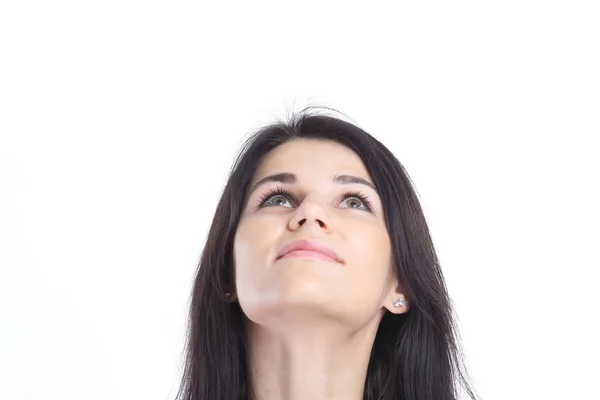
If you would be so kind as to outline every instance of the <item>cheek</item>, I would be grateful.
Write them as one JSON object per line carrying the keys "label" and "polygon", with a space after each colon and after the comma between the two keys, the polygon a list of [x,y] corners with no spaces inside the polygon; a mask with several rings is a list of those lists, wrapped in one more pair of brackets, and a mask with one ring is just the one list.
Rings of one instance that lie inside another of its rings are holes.
{"label": "cheek", "polygon": [[381,257],[381,256],[390,252],[391,246],[388,233],[384,226],[380,226],[380,224],[361,224],[361,225],[347,228],[347,237],[352,249],[356,256],[362,259],[371,259]]}
{"label": "cheek", "polygon": [[371,281],[384,280],[389,272],[389,268],[391,257],[391,246],[388,234],[385,228],[377,226],[362,226],[362,228],[354,230],[348,237],[348,249],[351,251],[352,261],[355,267],[355,271],[357,279],[365,279]]}
{"label": "cheek", "polygon": [[257,248],[260,244],[261,237],[255,234],[252,224],[246,223],[240,223],[237,230],[234,242],[234,256],[236,268],[241,273],[247,266],[247,265],[252,263],[256,255]]}
{"label": "cheek", "polygon": [[236,274],[237,278],[242,281],[256,275],[268,266],[270,258],[275,256],[277,249],[277,228],[273,224],[269,224],[268,221],[256,219],[246,219],[241,221],[238,227],[234,241],[234,249],[233,249]]}

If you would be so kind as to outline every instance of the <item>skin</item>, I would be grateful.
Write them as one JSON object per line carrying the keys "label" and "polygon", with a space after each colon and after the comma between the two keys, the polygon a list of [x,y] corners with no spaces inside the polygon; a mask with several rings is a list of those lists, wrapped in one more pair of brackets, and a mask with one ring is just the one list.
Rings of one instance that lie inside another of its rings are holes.
{"label": "skin", "polygon": [[[297,175],[296,183],[268,182],[258,187],[247,199],[234,241],[234,283],[230,302],[238,301],[244,313],[248,347],[248,379],[259,400],[296,400],[315,399],[358,400],[363,398],[364,386],[370,354],[379,323],[386,312],[400,314],[408,311],[408,304],[396,308],[392,305],[402,294],[402,286],[395,276],[390,242],[384,218],[382,203],[376,191],[359,183],[345,184],[331,183],[336,174],[354,175],[373,182],[361,159],[350,149],[336,142],[317,139],[294,139],[274,149],[263,158],[249,187],[264,177],[275,173],[290,172]],[[282,246],[297,239],[317,239],[329,245],[344,262],[337,263],[311,258],[286,258],[275,261],[276,255]],[[280,186],[290,191],[297,200],[271,194],[265,207],[259,208],[261,194]],[[362,192],[372,203],[373,213],[369,212],[360,198],[342,195],[349,190]]]}

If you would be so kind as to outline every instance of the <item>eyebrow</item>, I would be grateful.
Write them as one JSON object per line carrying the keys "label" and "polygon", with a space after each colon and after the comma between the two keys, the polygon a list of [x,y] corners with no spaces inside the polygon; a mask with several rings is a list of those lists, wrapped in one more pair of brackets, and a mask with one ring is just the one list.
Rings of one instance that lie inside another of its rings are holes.
{"label": "eyebrow", "polygon": [[[270,175],[258,181],[252,188],[248,196],[250,196],[259,186],[268,182],[279,182],[288,184],[292,184],[296,182],[297,176],[293,173],[289,173],[281,173]],[[378,194],[377,190],[373,184],[367,180],[363,178],[355,176],[349,175],[335,175],[332,181],[333,183],[344,184],[361,184],[369,187],[375,191]]]}

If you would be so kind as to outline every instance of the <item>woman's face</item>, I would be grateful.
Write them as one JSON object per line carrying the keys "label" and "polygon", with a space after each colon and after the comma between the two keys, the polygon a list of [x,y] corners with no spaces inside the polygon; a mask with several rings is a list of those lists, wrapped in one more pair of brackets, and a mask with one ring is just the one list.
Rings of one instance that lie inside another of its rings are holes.
{"label": "woman's face", "polygon": [[[334,177],[342,175],[357,177],[373,185],[373,181],[358,155],[348,148],[335,142],[315,139],[295,139],[276,148],[263,158],[252,180],[234,242],[234,259],[235,295],[248,319],[260,324],[281,321],[282,316],[305,310],[342,321],[347,325],[359,327],[374,319],[383,317],[384,306],[393,312],[398,312],[389,306],[398,298],[398,283],[394,277],[392,253],[381,201],[375,189],[368,184],[333,182]],[[282,246],[299,239],[319,240],[333,249],[342,262],[333,262],[317,258],[295,257],[276,258]],[[295,182],[267,181],[252,189],[262,178],[281,173],[295,174]],[[289,195],[268,193],[282,187]],[[370,205],[360,198],[360,193],[369,199]]]}

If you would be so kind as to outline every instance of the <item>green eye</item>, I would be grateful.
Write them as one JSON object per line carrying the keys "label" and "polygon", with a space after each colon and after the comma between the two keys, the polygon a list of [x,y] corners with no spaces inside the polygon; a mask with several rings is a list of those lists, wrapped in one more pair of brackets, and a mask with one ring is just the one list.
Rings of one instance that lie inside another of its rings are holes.
{"label": "green eye", "polygon": [[[259,200],[259,206],[260,208],[273,205],[282,205],[280,204],[269,202],[269,200],[278,198],[278,197],[288,201],[295,201],[295,197],[287,190],[281,187],[274,188],[276,189],[271,189],[261,196]],[[342,199],[350,198],[354,198],[360,200],[363,204],[363,209],[369,212],[373,212],[373,206],[366,195],[358,191],[351,191],[343,194]],[[354,207],[350,206],[349,208],[362,209],[359,207]]]}

